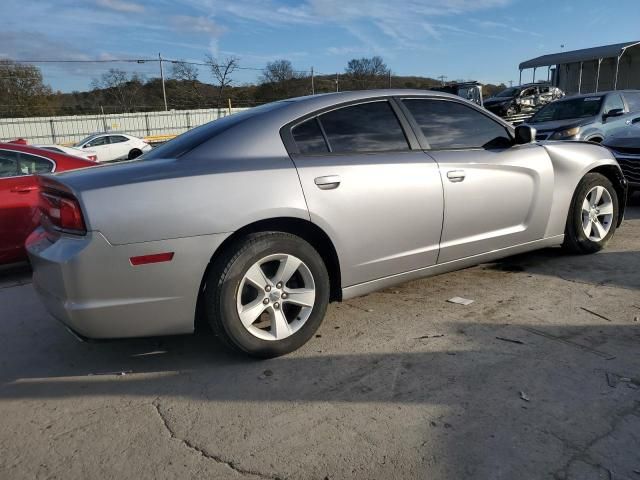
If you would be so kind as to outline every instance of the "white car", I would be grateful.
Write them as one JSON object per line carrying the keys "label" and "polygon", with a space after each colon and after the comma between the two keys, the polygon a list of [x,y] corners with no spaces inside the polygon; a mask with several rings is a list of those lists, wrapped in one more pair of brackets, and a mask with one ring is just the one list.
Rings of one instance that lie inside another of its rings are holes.
{"label": "white car", "polygon": [[136,137],[120,133],[104,133],[92,135],[75,144],[75,148],[92,150],[96,153],[98,162],[107,162],[135,158],[152,149],[148,143]]}
{"label": "white car", "polygon": [[36,145],[35,147],[59,153],[61,153],[93,161],[97,161],[97,153],[93,150],[87,149],[83,149],[59,145]]}

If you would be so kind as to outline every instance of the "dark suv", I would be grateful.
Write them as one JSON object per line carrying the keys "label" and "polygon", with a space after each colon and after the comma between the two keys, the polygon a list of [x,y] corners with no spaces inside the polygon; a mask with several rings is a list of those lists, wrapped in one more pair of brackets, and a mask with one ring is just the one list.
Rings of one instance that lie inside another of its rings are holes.
{"label": "dark suv", "polygon": [[568,97],[554,102],[541,109],[526,123],[537,130],[536,140],[584,140],[599,143],[608,135],[613,135],[629,127],[635,118],[640,116],[640,91],[630,90],[620,90]]}
{"label": "dark suv", "polygon": [[636,115],[636,118],[631,120],[632,124],[630,127],[619,131],[615,134],[605,137],[602,144],[611,150],[618,162],[629,184],[629,193],[640,190],[640,115]]}

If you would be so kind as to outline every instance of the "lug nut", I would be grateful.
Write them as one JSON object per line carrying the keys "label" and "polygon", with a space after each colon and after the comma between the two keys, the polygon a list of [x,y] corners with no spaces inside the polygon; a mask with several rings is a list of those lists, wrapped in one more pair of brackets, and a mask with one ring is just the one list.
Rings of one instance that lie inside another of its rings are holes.
{"label": "lug nut", "polygon": [[265,288],[265,290],[266,292],[270,292],[271,290],[271,286],[267,285]]}
{"label": "lug nut", "polygon": [[274,303],[274,308],[277,309],[281,306],[280,305],[279,302],[275,302],[277,303]]}
{"label": "lug nut", "polygon": [[276,288],[281,289],[283,286],[282,282],[278,282],[276,285]]}
{"label": "lug nut", "polygon": [[282,299],[286,299],[288,296],[288,294],[286,293],[282,293],[281,297]]}
{"label": "lug nut", "polygon": [[266,297],[263,301],[263,304],[266,305],[269,303],[269,299],[267,298]]}

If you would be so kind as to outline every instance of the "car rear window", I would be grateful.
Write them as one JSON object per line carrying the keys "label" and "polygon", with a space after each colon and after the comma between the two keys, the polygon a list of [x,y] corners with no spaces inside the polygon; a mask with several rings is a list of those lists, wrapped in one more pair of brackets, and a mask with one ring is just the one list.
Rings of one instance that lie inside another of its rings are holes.
{"label": "car rear window", "polygon": [[144,161],[157,159],[178,158],[216,136],[248,119],[260,114],[283,107],[288,102],[284,101],[279,101],[252,108],[243,112],[237,113],[215,120],[186,132],[143,155],[139,161]]}

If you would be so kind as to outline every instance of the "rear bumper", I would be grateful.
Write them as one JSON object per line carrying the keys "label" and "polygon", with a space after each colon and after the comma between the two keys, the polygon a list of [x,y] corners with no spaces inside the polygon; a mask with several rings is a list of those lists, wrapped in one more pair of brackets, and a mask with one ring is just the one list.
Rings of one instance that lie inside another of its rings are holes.
{"label": "rear bumper", "polygon": [[[46,308],[53,316],[82,337],[98,339],[150,336],[189,333],[193,331],[196,305],[201,282],[210,258],[228,234],[223,234],[122,245],[111,245],[100,232],[90,232],[84,237],[62,236],[52,242],[39,227],[25,242],[33,270],[33,284]],[[169,262],[132,266],[129,260],[132,256],[146,255],[168,251],[175,252],[173,259]]]}

